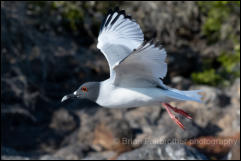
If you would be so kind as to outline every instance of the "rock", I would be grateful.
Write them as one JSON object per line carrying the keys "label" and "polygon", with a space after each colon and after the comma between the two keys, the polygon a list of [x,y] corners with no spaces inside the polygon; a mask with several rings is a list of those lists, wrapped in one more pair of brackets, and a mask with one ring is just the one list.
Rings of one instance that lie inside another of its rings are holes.
{"label": "rock", "polygon": [[221,159],[227,157],[227,156],[229,152],[232,148],[234,146],[238,143],[238,138],[236,137],[240,135],[240,132],[238,135],[234,136],[225,137],[221,136],[205,136],[194,139],[190,139],[186,144],[193,147],[197,149],[208,156],[213,159]]}
{"label": "rock", "polygon": [[[201,132],[201,128],[193,121],[195,120],[190,120],[181,116],[177,115],[179,119],[183,124],[185,128],[185,130],[181,129],[169,116],[166,112],[160,119],[158,122],[158,125],[155,130],[152,134],[153,137],[164,137],[165,135],[165,139],[175,139],[182,140],[197,137]],[[189,112],[188,110],[187,112]]]}
{"label": "rock", "polygon": [[236,160],[240,160],[240,133],[239,133],[237,141],[237,143],[233,145],[233,146],[230,152],[231,155],[230,158],[227,159]]}
{"label": "rock", "polygon": [[81,160],[111,160],[116,158],[117,154],[115,152],[111,151],[107,151],[103,152],[90,152],[87,157],[86,157]]}
{"label": "rock", "polygon": [[30,160],[34,159],[34,156],[33,155],[22,152],[17,151],[11,148],[6,147],[2,146],[1,149],[1,160]]}
{"label": "rock", "polygon": [[218,135],[226,136],[230,136],[234,135],[239,132],[240,132],[240,78],[238,78],[233,84],[232,86],[224,90],[230,98],[230,103],[228,106],[228,108],[226,108],[222,111],[226,114],[224,116],[220,118],[217,124],[219,124],[217,125],[223,129],[223,131]]}
{"label": "rock", "polygon": [[74,121],[76,121],[73,116],[74,115],[72,115],[65,109],[62,108],[54,112],[51,123],[50,124],[50,128],[51,128],[58,132],[59,133],[66,133],[72,131],[77,127],[77,123]]}
{"label": "rock", "polygon": [[88,145],[80,144],[74,144],[72,145],[68,145],[62,148],[55,153],[54,153],[53,157],[58,158],[63,158],[65,160],[78,160],[83,158],[89,150],[89,146]]}
{"label": "rock", "polygon": [[64,158],[55,157],[55,156],[48,154],[50,155],[44,155],[40,157],[39,156],[39,160],[64,160]]}
{"label": "rock", "polygon": [[240,78],[236,79],[231,88],[227,88],[226,91],[228,95],[229,95],[231,99],[231,103],[237,107],[237,108],[239,107],[240,109]]}
{"label": "rock", "polygon": [[2,157],[1,155],[1,160],[32,160],[33,158],[26,157],[20,156],[9,156],[3,155]]}
{"label": "rock", "polygon": [[145,145],[142,147],[133,151],[125,153],[121,155],[116,159],[118,160],[195,160],[203,160],[207,159],[207,157],[195,149],[191,147],[187,146],[183,144],[158,144],[154,145]]}
{"label": "rock", "polygon": [[126,113],[125,111],[124,118],[131,124],[129,125],[133,128],[140,129],[145,132],[151,132],[151,127],[156,124],[158,119],[159,119],[161,115],[161,110],[163,109],[159,106],[145,106],[143,107],[139,107],[131,109],[129,109]]}
{"label": "rock", "polygon": [[124,120],[114,120],[110,122],[103,122],[97,125],[94,132],[94,137],[93,144],[95,148],[95,149],[100,150],[102,149],[97,147],[99,145],[105,149],[108,150],[116,151],[116,152],[120,153],[131,150],[132,148],[132,144],[126,144],[124,141],[133,139],[133,133],[128,123]]}
{"label": "rock", "polygon": [[18,154],[20,153],[15,150],[11,148],[8,148],[3,146],[2,148],[1,146],[1,155],[11,155],[9,156],[14,155],[20,155]]}
{"label": "rock", "polygon": [[220,131],[219,135],[222,136],[229,136],[233,135],[238,132],[240,132],[240,111],[236,110],[234,107],[230,107],[230,108],[224,111],[227,114],[225,115],[218,120],[216,124],[223,130],[221,131]]}
{"label": "rock", "polygon": [[176,76],[174,77],[173,77],[171,81],[172,85],[172,88],[175,88],[184,90],[188,89],[191,85],[191,81],[188,79],[186,79],[180,76]]}

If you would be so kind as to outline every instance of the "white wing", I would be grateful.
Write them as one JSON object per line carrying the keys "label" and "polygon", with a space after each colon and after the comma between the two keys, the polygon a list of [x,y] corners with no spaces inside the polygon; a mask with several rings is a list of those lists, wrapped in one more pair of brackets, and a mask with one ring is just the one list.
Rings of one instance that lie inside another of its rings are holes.
{"label": "white wing", "polygon": [[133,20],[132,20],[130,16],[126,16],[125,12],[124,10],[120,11],[117,7],[114,11],[110,10],[108,15],[106,17],[102,24],[98,38],[98,41],[97,48],[99,48],[105,56],[108,62],[110,70],[110,74],[111,78],[114,75],[113,68],[116,64],[120,64],[118,63],[127,56],[135,49],[139,47],[142,43],[144,39],[144,37],[139,25]]}
{"label": "white wing", "polygon": [[163,47],[162,49],[160,45],[154,45],[153,42],[143,43],[139,48],[134,51],[128,56],[120,62],[120,64],[114,67],[115,72],[116,72],[114,84],[119,86],[126,87],[137,87],[158,86],[163,88],[167,88],[166,87],[162,82],[163,81],[159,78],[163,78],[166,76],[167,70],[167,65],[165,61],[166,57],[166,52],[164,48]]}

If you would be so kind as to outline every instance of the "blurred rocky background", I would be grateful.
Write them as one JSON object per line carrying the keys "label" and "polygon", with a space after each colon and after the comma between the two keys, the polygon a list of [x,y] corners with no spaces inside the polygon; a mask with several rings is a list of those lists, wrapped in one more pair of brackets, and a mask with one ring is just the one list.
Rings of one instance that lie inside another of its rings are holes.
{"label": "blurred rocky background", "polygon": [[[1,159],[124,159],[240,159],[240,2],[116,2],[7,2],[1,1]],[[169,86],[184,90],[193,89],[200,89],[204,91],[202,104],[191,102],[180,102],[171,104],[190,112],[194,120],[187,120],[180,117],[186,128],[185,132],[177,126],[169,117],[167,113],[161,106],[143,107],[128,109],[106,109],[86,100],[71,100],[60,104],[61,97],[71,92],[85,81],[101,81],[108,78],[109,74],[108,66],[104,57],[96,47],[98,33],[100,25],[108,9],[117,6],[123,9],[139,23],[147,40],[153,38],[160,40],[167,51],[168,74],[164,81]]]}

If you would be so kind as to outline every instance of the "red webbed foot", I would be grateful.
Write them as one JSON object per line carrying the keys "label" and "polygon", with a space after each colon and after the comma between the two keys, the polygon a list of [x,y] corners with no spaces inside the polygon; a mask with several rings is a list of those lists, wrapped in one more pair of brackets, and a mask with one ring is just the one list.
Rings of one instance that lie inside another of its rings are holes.
{"label": "red webbed foot", "polygon": [[177,113],[178,113],[189,119],[193,119],[192,118],[189,114],[182,110],[172,106],[170,104],[166,103],[162,103],[163,107],[164,106],[168,113],[170,117],[178,126],[184,130],[184,126],[178,119],[175,115],[171,113],[170,109]]}
{"label": "red webbed foot", "polygon": [[162,103],[164,104],[174,111],[175,112],[180,114],[185,117],[189,119],[192,119],[192,117],[186,112],[182,110],[172,106],[171,105],[167,103]]}

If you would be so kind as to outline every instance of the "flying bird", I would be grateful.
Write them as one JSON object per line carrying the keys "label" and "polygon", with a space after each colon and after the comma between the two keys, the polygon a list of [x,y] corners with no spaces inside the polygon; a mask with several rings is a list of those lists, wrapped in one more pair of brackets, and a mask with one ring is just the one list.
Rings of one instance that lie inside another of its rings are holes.
{"label": "flying bird", "polygon": [[120,10],[116,8],[113,10],[110,9],[101,26],[98,38],[97,48],[101,50],[107,60],[109,65],[110,75],[109,79],[99,82],[87,82],[81,85],[77,90],[70,94],[66,95],[62,98],[62,102],[70,98],[88,99],[95,102],[102,107],[113,108],[126,108],[142,106],[159,105],[161,104],[167,111],[172,120],[184,130],[184,126],[172,112],[178,113],[189,119],[192,119],[189,114],[182,110],[167,104],[172,101],[192,101],[201,102],[201,95],[199,94],[200,90],[183,91],[166,86],[162,80],[167,75],[166,51],[161,45],[152,41],[144,41],[144,36],[142,30],[135,20],[134,20],[129,16],[127,16],[124,10]]}

